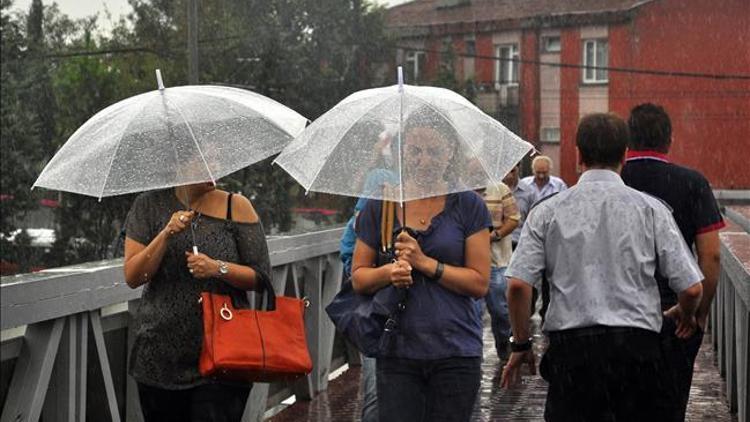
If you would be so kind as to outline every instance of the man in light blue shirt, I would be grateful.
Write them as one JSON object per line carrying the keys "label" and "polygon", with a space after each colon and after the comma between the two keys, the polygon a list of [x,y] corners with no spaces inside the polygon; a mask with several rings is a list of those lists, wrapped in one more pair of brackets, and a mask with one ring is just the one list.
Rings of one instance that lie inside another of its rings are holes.
{"label": "man in light blue shirt", "polygon": [[511,190],[516,203],[517,208],[520,213],[520,219],[517,226],[511,234],[512,247],[514,250],[517,244],[526,218],[534,202],[534,193],[531,188],[526,183],[522,183],[519,177],[519,166],[517,165],[506,175],[503,181]]}
{"label": "man in light blue shirt", "polygon": [[676,336],[686,339],[696,328],[695,312],[701,299],[703,276],[682,238],[669,208],[657,199],[626,186],[619,175],[628,139],[628,128],[623,120],[611,114],[592,114],[580,121],[576,139],[579,161],[584,173],[575,187],[538,203],[528,216],[516,251],[506,272],[509,278],[508,299],[512,325],[511,356],[503,374],[503,386],[510,387],[519,380],[521,363],[535,364],[529,336],[529,308],[532,286],[538,284],[544,272],[548,276],[550,288],[550,307],[543,328],[550,340],[540,366],[541,374],[549,383],[545,412],[546,421],[566,421],[573,415],[584,421],[619,420],[670,420],[675,402],[668,399],[676,393],[673,381],[663,375],[664,362],[659,337],[662,321],[659,292],[655,277],[657,271],[668,280],[669,287],[678,294],[678,311],[668,315],[676,321]]}
{"label": "man in light blue shirt", "polygon": [[532,205],[549,196],[563,191],[568,188],[566,184],[561,178],[550,175],[553,165],[551,158],[543,155],[537,155],[532,162],[532,168],[533,176],[527,176],[520,181],[530,188],[532,192]]}

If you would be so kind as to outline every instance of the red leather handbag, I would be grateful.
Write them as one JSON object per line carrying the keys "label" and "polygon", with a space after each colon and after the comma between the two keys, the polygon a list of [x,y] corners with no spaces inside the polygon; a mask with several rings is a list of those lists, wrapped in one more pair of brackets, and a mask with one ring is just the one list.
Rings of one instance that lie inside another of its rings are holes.
{"label": "red leather handbag", "polygon": [[201,299],[203,312],[204,336],[199,365],[201,376],[236,381],[259,382],[290,381],[310,373],[313,368],[306,341],[303,316],[305,307],[303,300],[289,297],[276,297],[268,282],[265,289],[268,310],[240,309],[234,307],[230,296],[207,292],[202,292]]}

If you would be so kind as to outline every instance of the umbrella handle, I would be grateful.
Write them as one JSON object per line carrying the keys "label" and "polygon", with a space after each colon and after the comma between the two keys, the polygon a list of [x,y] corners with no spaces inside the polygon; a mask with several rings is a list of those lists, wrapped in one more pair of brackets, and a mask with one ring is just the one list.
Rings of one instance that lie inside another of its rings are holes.
{"label": "umbrella handle", "polygon": [[197,255],[199,253],[198,248],[196,245],[193,245],[193,251],[194,255]]}
{"label": "umbrella handle", "polygon": [[403,68],[402,66],[398,66],[397,70],[397,74],[398,86],[399,92],[403,92],[403,87],[404,83],[403,76]]}

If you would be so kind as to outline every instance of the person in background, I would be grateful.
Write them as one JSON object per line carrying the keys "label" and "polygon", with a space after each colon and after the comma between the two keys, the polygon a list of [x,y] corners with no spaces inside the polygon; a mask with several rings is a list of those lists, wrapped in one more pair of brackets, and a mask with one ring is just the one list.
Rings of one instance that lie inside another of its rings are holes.
{"label": "person in background", "polygon": [[511,241],[512,249],[515,250],[526,218],[533,204],[534,194],[532,190],[526,183],[522,183],[519,176],[520,172],[520,165],[516,165],[505,177],[503,181],[511,191],[518,209],[520,217],[518,221],[518,224],[512,233]]}
{"label": "person in background", "polygon": [[[374,151],[372,162],[373,169],[366,178],[363,193],[374,193],[396,183],[395,176],[389,170],[392,166],[391,136],[383,126],[372,122],[354,128],[365,136],[379,132],[378,139],[373,147]],[[362,385],[363,397],[361,422],[375,422],[379,421],[377,401],[376,359],[362,355]],[[343,276],[345,280],[351,278],[352,259],[356,242],[356,219],[367,202],[367,198],[359,198],[354,209],[354,214],[348,221],[340,242],[340,256],[343,266]]]}
{"label": "person in background", "polygon": [[565,182],[560,178],[550,174],[553,167],[553,163],[550,157],[542,155],[537,155],[532,161],[532,176],[524,177],[521,181],[533,191],[532,200],[532,206],[541,200],[549,196],[563,191],[568,188]]}
{"label": "person in background", "polygon": [[[505,177],[503,181],[510,189],[515,200],[520,216],[518,224],[512,233],[511,244],[512,250],[515,251],[526,218],[533,204],[534,193],[528,185],[520,180],[520,164],[514,167]],[[534,287],[531,304],[531,313],[533,314],[535,310],[538,297],[538,290]]]}
{"label": "person in background", "polygon": [[[669,116],[662,106],[646,103],[632,109],[628,122],[631,134],[627,159],[622,172],[623,180],[627,185],[661,199],[669,205],[685,242],[691,250],[695,246],[698,264],[705,276],[703,283],[703,298],[696,314],[698,329],[694,335],[687,339],[680,339],[674,335],[675,322],[673,318],[665,318],[662,330],[662,336],[667,354],[679,389],[679,405],[675,419],[684,420],[692,380],[694,363],[702,341],[706,322],[715,293],[720,269],[720,249],[719,230],[725,225],[710,186],[705,177],[697,171],[671,163],[667,157],[672,141],[672,128]],[[678,311],[676,295],[669,288],[668,280],[657,274],[657,281],[661,295],[661,309],[671,316]]]}
{"label": "person in background", "polygon": [[575,187],[538,203],[528,216],[518,247],[506,272],[509,278],[508,297],[513,333],[511,356],[504,370],[502,385],[507,388],[519,382],[521,365],[526,362],[533,368],[534,360],[529,333],[529,306],[532,284],[537,284],[543,272],[548,274],[551,291],[550,309],[543,327],[550,341],[539,368],[543,378],[549,382],[545,411],[546,421],[598,421],[672,420],[674,404],[663,398],[676,394],[674,382],[662,376],[665,364],[660,345],[662,314],[659,310],[659,292],[655,278],[657,271],[669,281],[669,286],[678,296],[678,311],[674,312],[677,337],[689,338],[696,329],[695,313],[700,302],[703,276],[682,239],[669,209],[660,200],[626,186],[619,175],[628,141],[628,128],[623,120],[612,114],[597,113],[584,117],[579,124],[576,139],[579,163],[584,171]]}
{"label": "person in background", "polygon": [[507,283],[504,273],[512,255],[511,234],[518,224],[521,217],[514,198],[509,187],[503,183],[498,183],[488,187],[482,194],[492,219],[493,229],[490,235],[491,246],[491,274],[489,291],[485,299],[491,319],[491,327],[498,357],[502,363],[508,358],[509,352],[510,323],[506,298]]}

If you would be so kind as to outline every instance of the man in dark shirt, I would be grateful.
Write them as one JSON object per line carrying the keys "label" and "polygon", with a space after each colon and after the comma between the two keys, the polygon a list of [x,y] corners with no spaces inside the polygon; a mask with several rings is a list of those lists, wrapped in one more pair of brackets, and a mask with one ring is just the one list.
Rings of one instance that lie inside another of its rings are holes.
{"label": "man in dark shirt", "polygon": [[[676,419],[684,420],[693,372],[693,367],[703,336],[703,332],[718,280],[720,247],[718,232],[725,225],[708,182],[702,174],[694,170],[670,163],[667,157],[672,139],[670,118],[662,106],[646,103],[633,108],[628,121],[631,137],[626,163],[622,171],[622,178],[627,185],[660,198],[673,209],[673,215],[684,239],[691,249],[695,247],[699,266],[705,277],[703,284],[703,297],[696,316],[699,329],[690,339],[682,340],[675,337],[673,319],[665,317],[662,332],[663,344],[669,357],[681,400]],[[668,288],[667,280],[657,274],[662,309],[666,316],[672,316],[676,311],[677,296]]]}

